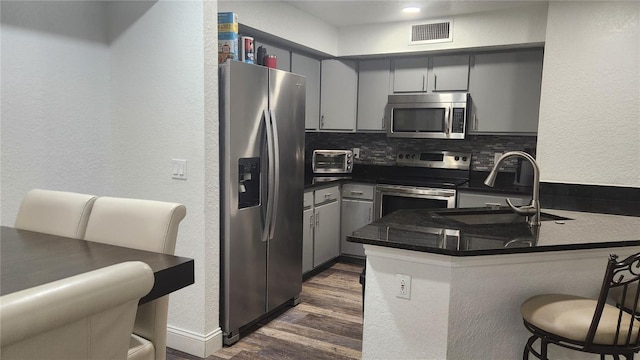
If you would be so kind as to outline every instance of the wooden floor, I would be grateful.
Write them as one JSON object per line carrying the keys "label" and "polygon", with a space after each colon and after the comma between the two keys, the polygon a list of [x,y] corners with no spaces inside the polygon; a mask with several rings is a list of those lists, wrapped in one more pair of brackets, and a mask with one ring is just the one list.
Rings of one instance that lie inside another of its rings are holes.
{"label": "wooden floor", "polygon": [[[304,282],[299,305],[288,309],[277,317],[241,338],[237,343],[230,347],[225,347],[207,358],[207,360],[228,359],[238,360],[251,359],[360,359],[362,344],[362,289],[358,278],[364,266],[355,264],[340,262]],[[194,360],[199,358],[170,349],[167,350],[167,360]]]}

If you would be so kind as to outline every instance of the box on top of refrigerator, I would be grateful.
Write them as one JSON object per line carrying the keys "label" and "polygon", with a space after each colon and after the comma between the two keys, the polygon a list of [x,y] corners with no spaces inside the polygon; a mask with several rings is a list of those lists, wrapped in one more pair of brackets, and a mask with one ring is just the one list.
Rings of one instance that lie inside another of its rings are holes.
{"label": "box on top of refrigerator", "polygon": [[218,12],[218,33],[230,32],[238,34],[238,17],[236,13],[232,12]]}
{"label": "box on top of refrigerator", "polygon": [[218,51],[219,55],[218,59],[219,63],[224,63],[227,59],[236,60],[238,59],[238,17],[236,13],[230,12],[220,12],[218,15]]}

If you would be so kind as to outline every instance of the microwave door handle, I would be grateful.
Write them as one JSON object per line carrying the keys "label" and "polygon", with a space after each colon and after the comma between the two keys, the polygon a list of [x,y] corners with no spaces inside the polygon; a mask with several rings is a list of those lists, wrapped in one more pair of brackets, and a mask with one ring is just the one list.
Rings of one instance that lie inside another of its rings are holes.
{"label": "microwave door handle", "polygon": [[445,132],[448,138],[451,130],[452,121],[451,117],[453,112],[451,107],[447,107],[445,111],[446,124],[445,128]]}

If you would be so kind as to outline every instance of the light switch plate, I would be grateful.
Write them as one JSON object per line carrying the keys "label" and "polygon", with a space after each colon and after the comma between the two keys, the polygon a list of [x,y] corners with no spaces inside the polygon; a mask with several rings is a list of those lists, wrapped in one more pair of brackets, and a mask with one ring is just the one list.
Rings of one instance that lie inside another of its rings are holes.
{"label": "light switch plate", "polygon": [[186,180],[187,178],[187,160],[183,159],[172,159],[172,178],[175,179]]}

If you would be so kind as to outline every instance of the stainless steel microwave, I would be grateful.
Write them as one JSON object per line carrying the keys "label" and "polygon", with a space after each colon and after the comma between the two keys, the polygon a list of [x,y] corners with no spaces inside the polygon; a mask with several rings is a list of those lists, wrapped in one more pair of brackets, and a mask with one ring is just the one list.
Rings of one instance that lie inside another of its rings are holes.
{"label": "stainless steel microwave", "polygon": [[421,94],[389,95],[387,109],[387,137],[413,138],[458,139],[465,139],[466,125],[470,103],[470,95],[466,93],[437,93],[433,94]]}
{"label": "stainless steel microwave", "polygon": [[351,173],[353,168],[353,150],[314,150],[312,160],[312,169],[315,174],[324,174],[331,173],[335,174],[340,173]]}

